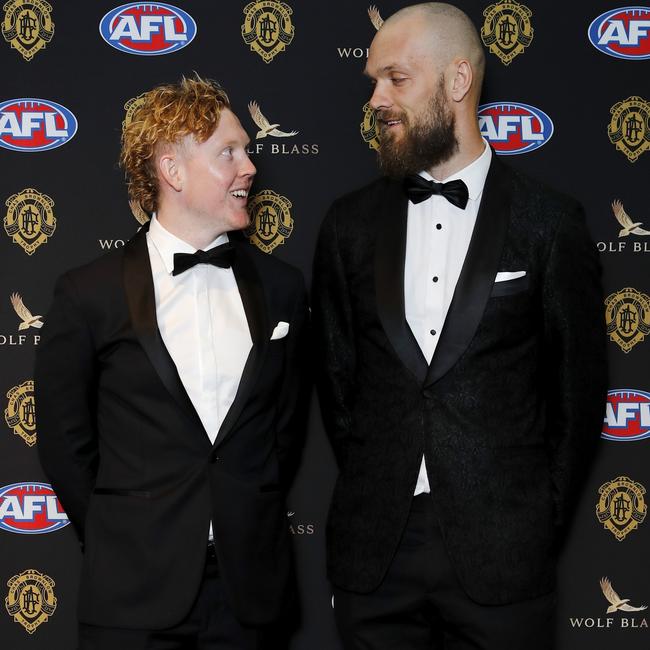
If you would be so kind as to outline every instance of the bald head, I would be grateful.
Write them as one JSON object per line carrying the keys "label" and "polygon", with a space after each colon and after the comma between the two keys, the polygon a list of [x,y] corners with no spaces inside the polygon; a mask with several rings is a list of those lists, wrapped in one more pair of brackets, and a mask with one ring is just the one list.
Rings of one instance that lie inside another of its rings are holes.
{"label": "bald head", "polygon": [[482,45],[477,32],[467,15],[452,5],[441,3],[425,3],[404,8],[389,18],[378,31],[369,49],[366,73],[375,84],[369,104],[375,111],[381,139],[380,161],[387,174],[397,176],[429,169],[436,178],[442,179],[476,159],[485,148],[477,117],[485,60]]}
{"label": "bald head", "polygon": [[463,11],[452,5],[444,3],[424,3],[403,8],[387,19],[374,39],[379,42],[386,40],[408,40],[420,56],[428,58],[439,73],[456,60],[467,60],[471,66],[474,77],[474,90],[478,99],[484,74],[485,60],[483,49],[478,32],[470,19]]}

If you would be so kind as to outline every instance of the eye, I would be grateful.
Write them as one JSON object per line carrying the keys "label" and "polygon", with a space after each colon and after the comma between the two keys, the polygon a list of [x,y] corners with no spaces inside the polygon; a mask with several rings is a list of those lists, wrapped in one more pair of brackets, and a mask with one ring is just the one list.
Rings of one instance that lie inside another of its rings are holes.
{"label": "eye", "polygon": [[231,158],[233,154],[233,148],[229,146],[230,147],[226,147],[221,153],[221,155],[227,157]]}
{"label": "eye", "polygon": [[407,80],[406,77],[391,77],[390,80],[392,84],[397,86],[401,85]]}

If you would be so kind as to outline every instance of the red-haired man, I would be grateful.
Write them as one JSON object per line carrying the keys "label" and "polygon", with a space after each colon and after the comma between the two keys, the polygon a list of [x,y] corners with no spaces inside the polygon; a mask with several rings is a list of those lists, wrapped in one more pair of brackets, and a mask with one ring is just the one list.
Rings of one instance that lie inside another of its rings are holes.
{"label": "red-haired man", "polygon": [[247,198],[256,170],[245,151],[249,140],[219,85],[197,77],[150,90],[123,133],[121,161],[128,180],[130,199],[152,215],[149,223],[125,247],[60,277],[37,357],[37,373],[40,459],[85,547],[79,605],[80,647],[84,650],[206,648],[281,649],[294,595],[285,496],[297,465],[306,402],[303,360],[307,313],[303,278],[298,271],[227,234],[248,225]]}

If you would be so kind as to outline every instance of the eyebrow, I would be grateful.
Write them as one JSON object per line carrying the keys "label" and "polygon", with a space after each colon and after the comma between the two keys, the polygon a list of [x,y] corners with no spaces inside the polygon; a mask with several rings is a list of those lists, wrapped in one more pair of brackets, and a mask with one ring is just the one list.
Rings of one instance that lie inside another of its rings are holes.
{"label": "eyebrow", "polygon": [[[385,66],[378,71],[381,73],[385,73],[390,72],[398,68],[398,64],[390,64]],[[364,75],[370,78],[372,78],[372,76],[368,71],[366,66],[363,71]]]}
{"label": "eyebrow", "polygon": [[[241,141],[236,139],[232,139],[223,143],[223,146],[230,146],[234,147],[239,145]],[[247,146],[251,143],[251,139],[247,137],[243,142],[244,146],[245,147],[249,147]]]}

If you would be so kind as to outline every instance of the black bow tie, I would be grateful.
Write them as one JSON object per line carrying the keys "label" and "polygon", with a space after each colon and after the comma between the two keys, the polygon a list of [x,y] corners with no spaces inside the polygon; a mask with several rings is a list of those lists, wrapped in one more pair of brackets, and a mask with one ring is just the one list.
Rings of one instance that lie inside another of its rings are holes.
{"label": "black bow tie", "polygon": [[234,245],[230,242],[212,248],[208,251],[198,250],[193,254],[185,253],[178,253],[174,254],[174,267],[172,275],[178,275],[198,264],[209,264],[223,268],[230,268],[234,260],[236,251]]}
{"label": "black bow tie", "polygon": [[432,195],[436,194],[444,197],[453,205],[461,209],[465,209],[469,198],[468,189],[465,183],[461,179],[454,180],[444,183],[440,183],[433,181],[429,181],[418,175],[410,175],[405,178],[403,187],[406,194],[410,201],[415,204],[419,203],[427,199]]}

